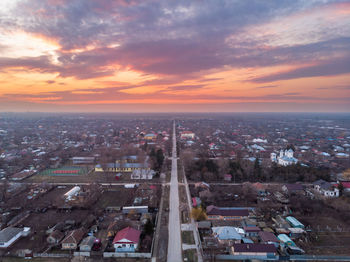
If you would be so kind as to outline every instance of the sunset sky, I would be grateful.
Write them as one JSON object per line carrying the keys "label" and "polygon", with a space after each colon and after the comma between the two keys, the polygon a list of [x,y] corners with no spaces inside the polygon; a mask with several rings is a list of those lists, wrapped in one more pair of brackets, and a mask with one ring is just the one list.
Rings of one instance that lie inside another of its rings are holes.
{"label": "sunset sky", "polygon": [[193,112],[264,111],[350,111],[350,1],[284,0],[263,1],[259,0],[221,1],[187,0],[181,1],[113,0],[0,0],[0,111],[89,112],[172,112],[189,111]]}

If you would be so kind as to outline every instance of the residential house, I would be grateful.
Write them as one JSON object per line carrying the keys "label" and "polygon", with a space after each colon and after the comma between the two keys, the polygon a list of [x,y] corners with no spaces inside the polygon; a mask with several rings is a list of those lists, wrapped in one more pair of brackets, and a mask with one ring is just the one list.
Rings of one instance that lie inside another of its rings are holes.
{"label": "residential house", "polygon": [[271,232],[261,231],[258,233],[261,243],[269,244],[273,244],[276,248],[277,247],[279,246],[279,242],[278,238]]}
{"label": "residential house", "polygon": [[58,230],[54,230],[47,238],[47,242],[52,245],[56,245],[60,243],[59,242],[63,239],[64,235],[64,233]]}
{"label": "residential house", "polygon": [[254,256],[254,257],[259,256],[257,257],[271,258],[275,257],[277,253],[277,251],[276,247],[272,244],[258,244],[255,243],[251,244],[233,244],[231,248],[231,252],[233,255]]}
{"label": "residential house", "polygon": [[326,197],[339,197],[339,189],[334,185],[321,179],[319,180],[318,180],[313,183],[313,187],[317,192]]}
{"label": "residential house", "polygon": [[302,185],[303,184],[286,184],[282,186],[282,190],[286,193],[290,195],[293,194],[302,194],[304,193],[304,189]]}
{"label": "residential house", "polygon": [[113,241],[113,244],[116,252],[135,252],[135,250],[137,250],[139,243],[140,239],[141,231],[138,230],[130,227],[126,227],[118,232],[115,237]]}
{"label": "residential house", "polygon": [[208,217],[208,220],[243,220],[243,219],[248,217],[249,213],[248,209],[244,208],[234,208],[218,207],[211,205],[206,208],[206,213]]}
{"label": "residential house", "polygon": [[252,226],[247,226],[249,227],[244,227],[244,228],[246,235],[246,236],[251,237],[257,237],[259,232],[262,230],[258,227]]}
{"label": "residential house", "polygon": [[63,251],[64,250],[75,250],[80,242],[82,240],[85,233],[83,229],[82,228],[78,228],[80,229],[73,230],[69,232],[68,233],[61,243]]}
{"label": "residential house", "polygon": [[224,226],[220,227],[212,227],[213,235],[213,236],[217,238],[219,243],[222,244],[226,244],[231,245],[234,243],[240,243],[242,239],[242,237],[237,231],[235,227],[229,226]]}

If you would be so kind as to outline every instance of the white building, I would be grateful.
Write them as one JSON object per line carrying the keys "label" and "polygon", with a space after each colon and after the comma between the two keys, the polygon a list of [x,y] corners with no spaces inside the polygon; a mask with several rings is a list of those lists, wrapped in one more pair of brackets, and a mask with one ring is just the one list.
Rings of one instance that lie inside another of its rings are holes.
{"label": "white building", "polygon": [[194,133],[190,131],[184,131],[182,132],[181,133],[180,138],[183,139],[194,139],[195,137],[195,133]]}
{"label": "white building", "polygon": [[291,149],[287,150],[280,150],[280,153],[278,157],[276,153],[271,153],[271,161],[283,166],[294,165],[292,164],[297,164],[298,160],[299,159],[294,158],[294,151]]}
{"label": "white building", "polygon": [[30,228],[28,227],[21,228],[11,227],[7,227],[0,231],[0,248],[6,248],[10,246],[19,239],[19,238],[24,236],[28,236],[30,232]]}
{"label": "white building", "polygon": [[132,174],[131,175],[131,179],[135,179],[150,180],[155,176],[156,172],[153,170],[146,169],[142,169],[140,170],[134,170]]}
{"label": "white building", "polygon": [[74,187],[70,190],[64,194],[64,196],[68,201],[73,199],[73,198],[77,196],[81,189],[79,186],[76,186]]}
{"label": "white building", "polygon": [[319,193],[326,197],[339,197],[339,189],[337,188],[333,185],[332,184],[321,179],[313,183],[314,189]]}

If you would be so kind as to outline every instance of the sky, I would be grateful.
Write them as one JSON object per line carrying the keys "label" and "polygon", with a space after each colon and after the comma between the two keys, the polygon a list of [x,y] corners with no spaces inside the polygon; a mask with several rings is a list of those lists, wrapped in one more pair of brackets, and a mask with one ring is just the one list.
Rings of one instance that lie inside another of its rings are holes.
{"label": "sky", "polygon": [[249,0],[213,1],[195,0],[160,1],[134,0],[0,0],[0,111],[71,112],[303,112],[350,112],[350,1],[314,0]]}

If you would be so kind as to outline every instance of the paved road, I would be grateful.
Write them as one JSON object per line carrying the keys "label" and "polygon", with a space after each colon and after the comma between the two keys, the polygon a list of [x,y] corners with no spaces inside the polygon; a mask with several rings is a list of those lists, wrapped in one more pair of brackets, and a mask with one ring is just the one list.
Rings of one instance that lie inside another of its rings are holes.
{"label": "paved road", "polygon": [[167,262],[177,262],[182,261],[182,251],[181,230],[180,226],[179,203],[179,196],[178,183],[177,164],[176,141],[175,123],[174,121],[173,132],[173,140],[172,161],[172,165],[170,187],[170,193],[169,208],[170,206],[169,215],[169,219],[168,232],[169,236],[168,245],[168,249]]}

